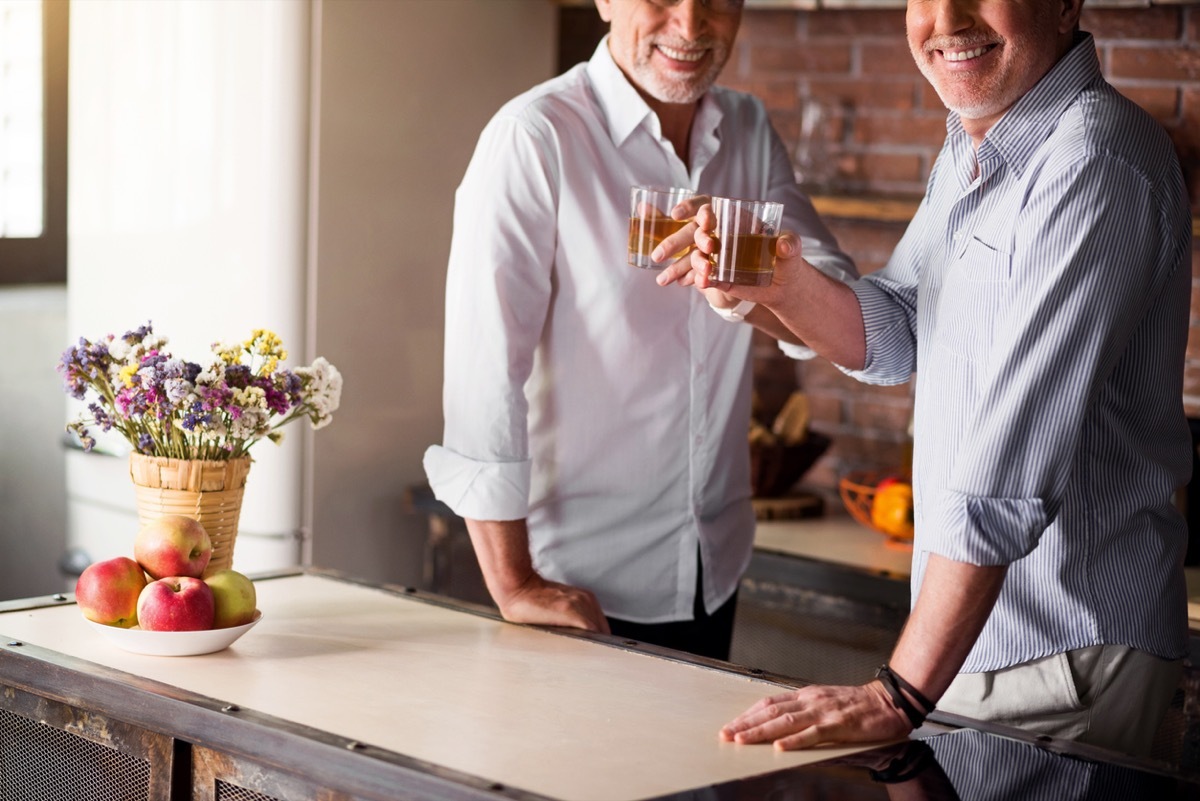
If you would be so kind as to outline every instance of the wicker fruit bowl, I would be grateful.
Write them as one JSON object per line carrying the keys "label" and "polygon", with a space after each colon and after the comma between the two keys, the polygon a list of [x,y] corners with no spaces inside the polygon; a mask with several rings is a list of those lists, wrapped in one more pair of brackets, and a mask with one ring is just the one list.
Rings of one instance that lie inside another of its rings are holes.
{"label": "wicker fruit bowl", "polygon": [[[839,493],[848,512],[859,523],[896,542],[911,543],[913,538],[911,488],[910,479],[904,471],[892,470],[868,470],[851,472],[839,480]],[[907,491],[907,505],[905,509],[905,491]]]}

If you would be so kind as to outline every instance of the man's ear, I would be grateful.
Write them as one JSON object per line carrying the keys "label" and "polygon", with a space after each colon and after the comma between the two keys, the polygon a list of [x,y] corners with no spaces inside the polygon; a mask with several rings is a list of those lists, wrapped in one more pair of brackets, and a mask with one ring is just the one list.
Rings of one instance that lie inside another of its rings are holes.
{"label": "man's ear", "polygon": [[[605,22],[611,22],[612,16],[612,0],[594,0],[598,12],[601,18]],[[1077,0],[1077,2],[1081,2],[1081,0]]]}
{"label": "man's ear", "polygon": [[[1084,0],[1061,0],[1061,8],[1058,31],[1062,34],[1072,33],[1077,29],[1079,20],[1082,10]],[[597,0],[598,4],[602,0]]]}

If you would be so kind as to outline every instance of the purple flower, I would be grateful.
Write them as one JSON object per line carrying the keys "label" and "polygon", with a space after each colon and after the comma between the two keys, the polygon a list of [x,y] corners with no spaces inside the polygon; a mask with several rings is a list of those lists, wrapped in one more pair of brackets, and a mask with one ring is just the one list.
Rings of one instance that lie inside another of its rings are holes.
{"label": "purple flower", "polygon": [[149,320],[147,324],[131,331],[127,331],[121,338],[132,346],[140,342],[153,331],[152,324]]}
{"label": "purple flower", "polygon": [[252,377],[252,372],[249,366],[240,364],[235,364],[226,366],[225,375],[226,382],[230,387],[243,389],[251,385]]}
{"label": "purple flower", "polygon": [[65,388],[74,398],[82,400],[92,381],[103,380],[112,361],[105,343],[92,343],[81,337],[78,345],[68,347],[62,355],[57,370],[63,375]]}
{"label": "purple flower", "polygon": [[92,403],[87,406],[93,417],[95,423],[101,426],[102,431],[108,432],[113,427],[114,423],[113,419],[106,409],[96,403]]}

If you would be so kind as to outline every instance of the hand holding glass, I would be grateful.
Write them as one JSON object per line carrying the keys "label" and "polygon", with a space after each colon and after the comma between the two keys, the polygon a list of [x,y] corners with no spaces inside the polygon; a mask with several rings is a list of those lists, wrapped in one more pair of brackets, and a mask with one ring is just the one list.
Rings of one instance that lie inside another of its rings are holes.
{"label": "hand holding glass", "polygon": [[664,238],[680,230],[688,223],[688,219],[676,220],[671,217],[671,210],[681,202],[696,195],[693,190],[685,188],[663,188],[643,186],[635,186],[631,188],[630,205],[630,218],[628,248],[628,261],[633,266],[649,269],[659,269],[672,260],[684,255],[686,249],[669,257],[662,262],[654,262],[650,254]]}
{"label": "hand holding glass", "polygon": [[710,258],[712,268],[708,276],[711,281],[753,286],[768,286],[772,280],[776,257],[776,248],[781,230],[783,207],[779,202],[720,198],[712,198],[711,206],[717,222],[712,235],[717,244],[717,250]]}

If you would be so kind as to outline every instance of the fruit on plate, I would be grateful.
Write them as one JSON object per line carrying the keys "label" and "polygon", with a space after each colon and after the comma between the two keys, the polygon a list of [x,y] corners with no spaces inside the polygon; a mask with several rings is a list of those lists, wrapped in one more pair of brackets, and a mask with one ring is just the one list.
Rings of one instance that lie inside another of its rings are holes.
{"label": "fruit on plate", "polygon": [[130,628],[138,623],[137,610],[139,597],[148,582],[141,566],[135,560],[122,556],[90,564],[78,578],[75,590],[77,604],[86,618],[97,623],[125,628]]}
{"label": "fruit on plate", "polygon": [[891,478],[880,482],[876,487],[871,507],[871,521],[882,532],[895,539],[910,540],[914,538],[914,520],[913,493],[911,484],[903,479]]}
{"label": "fruit on plate", "polygon": [[201,524],[193,518],[181,515],[166,515],[151,521],[140,529],[134,542],[134,557],[149,575],[155,580],[170,577],[183,577],[200,578],[208,565],[212,554],[212,545],[209,536]]}
{"label": "fruit on plate", "polygon": [[256,610],[256,591],[253,583],[246,575],[231,569],[223,569],[207,577],[204,581],[212,591],[215,611],[213,628],[224,628],[247,624],[253,620]]}
{"label": "fruit on plate", "polygon": [[174,576],[158,579],[147,584],[140,594],[137,605],[138,622],[143,630],[156,631],[199,631],[212,629],[214,619],[214,605],[213,592],[202,579],[185,576]]}

